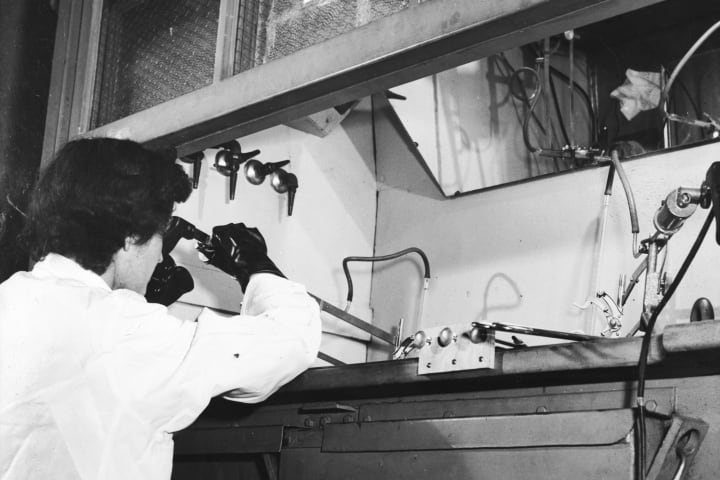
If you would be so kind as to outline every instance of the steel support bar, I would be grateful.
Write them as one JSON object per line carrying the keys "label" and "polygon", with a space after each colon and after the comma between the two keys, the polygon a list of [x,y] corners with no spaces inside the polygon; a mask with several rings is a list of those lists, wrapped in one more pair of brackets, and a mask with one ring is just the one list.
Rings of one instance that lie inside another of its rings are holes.
{"label": "steel support bar", "polygon": [[322,446],[322,452],[353,452],[409,450],[434,450],[480,448],[512,448],[581,445],[608,445],[625,442],[634,425],[634,417],[631,408],[598,412],[593,411],[511,416],[494,416],[381,422],[370,422],[326,425]]}
{"label": "steel support bar", "polygon": [[476,325],[489,329],[506,332],[551,338],[563,339],[573,341],[579,341],[602,340],[604,337],[573,333],[525,326],[502,323],[485,323],[475,322]]}
{"label": "steel support bar", "polygon": [[334,316],[339,319],[344,321],[364,331],[369,333],[375,337],[384,341],[392,345],[395,345],[395,336],[359,318],[354,316],[335,306],[317,296],[310,294],[310,296],[316,300],[322,310]]}
{"label": "steel support bar", "polygon": [[317,357],[319,359],[327,362],[334,366],[341,366],[346,364],[342,361],[334,357],[329,355],[322,352],[318,352]]}

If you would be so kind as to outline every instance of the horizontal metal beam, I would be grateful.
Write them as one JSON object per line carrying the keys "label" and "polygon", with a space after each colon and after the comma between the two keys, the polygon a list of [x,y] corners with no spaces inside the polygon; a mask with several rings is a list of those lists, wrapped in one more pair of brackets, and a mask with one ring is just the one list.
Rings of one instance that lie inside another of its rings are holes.
{"label": "horizontal metal beam", "polygon": [[371,452],[405,450],[437,450],[479,448],[509,448],[581,445],[610,445],[627,441],[627,436],[633,430],[634,418],[631,408],[598,412],[591,411],[532,415],[476,417],[355,423],[326,425],[322,446],[322,452]]}
{"label": "horizontal metal beam", "polygon": [[[636,367],[642,338],[619,338],[584,342],[573,342],[508,350],[496,349],[495,368],[446,373],[429,376],[417,374],[417,359],[412,359],[356,364],[335,368],[309,369],[279,391],[288,394],[301,392],[386,387],[407,387],[452,381],[466,381],[471,380],[487,382],[515,375],[526,375],[551,374],[555,372],[587,372],[593,370],[627,368]],[[648,360],[650,366],[661,362],[666,358],[661,335],[652,337]]]}
{"label": "horizontal metal beam", "polygon": [[175,146],[180,155],[185,155],[328,108],[517,46],[657,3],[662,0],[543,0],[435,0],[418,4],[282,58],[259,66],[209,86],[88,132],[89,136],[123,136],[156,146]]}

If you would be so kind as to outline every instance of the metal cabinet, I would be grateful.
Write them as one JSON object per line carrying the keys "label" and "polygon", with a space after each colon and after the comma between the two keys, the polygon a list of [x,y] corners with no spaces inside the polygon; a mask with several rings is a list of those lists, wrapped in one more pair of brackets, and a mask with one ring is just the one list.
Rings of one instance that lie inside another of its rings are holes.
{"label": "metal cabinet", "polygon": [[[410,359],[307,370],[261,405],[245,405],[217,398],[191,427],[176,434],[174,480],[239,478],[254,479],[443,478],[502,479],[636,478],[636,362],[641,338],[623,341],[579,342],[496,352],[495,369],[418,375],[418,359]],[[720,406],[715,400],[720,393],[720,322],[710,321],[669,327],[650,344],[649,375],[645,390],[647,479],[711,480],[720,472],[720,432],[717,428]]]}
{"label": "metal cabinet", "polygon": [[[632,389],[622,382],[561,385],[558,378],[542,387],[494,388],[466,382],[438,387],[455,391],[431,394],[405,392],[393,397],[343,398],[348,392],[314,392],[318,398],[339,398],[343,401],[297,401],[299,391],[267,405],[248,407],[217,399],[193,427],[176,435],[175,480],[236,478],[263,479],[419,479],[444,478],[489,479],[631,479],[635,478],[635,415],[629,407],[632,401]],[[707,423],[678,413],[690,389],[684,381],[654,381],[647,394],[654,409],[647,421],[648,479],[674,478],[679,469],[689,470],[698,452],[713,447],[702,445],[707,431]],[[682,478],[713,478],[696,471]],[[705,378],[696,383],[713,383],[717,389],[717,379]],[[344,367],[331,367],[340,376]]]}

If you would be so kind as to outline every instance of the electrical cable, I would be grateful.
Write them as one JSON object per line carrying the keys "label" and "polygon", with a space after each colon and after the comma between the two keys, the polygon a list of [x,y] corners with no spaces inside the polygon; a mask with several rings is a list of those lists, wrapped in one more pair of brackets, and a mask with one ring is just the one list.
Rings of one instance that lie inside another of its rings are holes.
{"label": "electrical cable", "polygon": [[[592,144],[597,135],[597,124],[591,99],[588,93],[576,82],[555,67],[546,62],[546,72],[543,73],[547,79],[547,86],[549,93],[552,93],[553,101],[560,125],[561,132],[566,145],[572,147],[569,135],[562,117],[556,90],[552,78],[553,75],[559,78],[572,87],[572,92],[577,91],[582,97],[588,109],[590,120],[590,140]],[[544,58],[546,52],[551,55],[556,53],[560,46],[562,39],[548,52],[540,46],[529,45],[524,47],[526,51],[538,58]],[[539,153],[552,150],[552,144],[549,150],[533,146],[529,140],[529,122],[527,119],[523,124],[523,137],[526,148],[533,153]],[[528,67],[523,67],[534,72],[538,80],[538,86],[541,88],[536,88],[532,95],[540,95],[544,90],[540,81],[540,76],[539,72]],[[537,103],[531,103],[530,106],[533,112]],[[575,154],[573,150],[570,154]],[[517,95],[513,94],[517,99]]]}
{"label": "electrical cable", "polygon": [[714,213],[711,209],[692,246],[678,272],[676,277],[652,314],[647,324],[647,328],[642,340],[641,349],[638,364],[637,397],[638,415],[638,455],[639,480],[645,480],[645,465],[647,455],[645,441],[646,435],[644,394],[646,379],[646,373],[650,342],[657,318],[673,295],[695,257],[705,237],[714,218]]}
{"label": "electrical cable", "polygon": [[353,296],[353,285],[348,266],[348,263],[352,261],[361,262],[371,262],[391,260],[410,253],[417,253],[422,259],[424,266],[424,277],[426,284],[430,278],[430,267],[428,259],[425,253],[420,249],[416,247],[412,247],[393,253],[381,256],[364,257],[358,256],[351,256],[343,259],[342,264],[348,287],[347,300],[345,311],[348,311],[352,302]]}
{"label": "electrical cable", "polygon": [[[577,82],[573,81],[573,89],[577,91],[582,97],[590,113],[590,121],[591,141],[597,133],[596,131],[597,127],[595,116],[593,112],[592,102],[588,93]],[[551,67],[550,71],[552,75],[554,75],[558,77],[565,82],[569,84],[570,80],[569,77],[555,67]]]}
{"label": "electrical cable", "polygon": [[560,107],[557,93],[554,82],[551,77],[550,84],[553,100],[561,131],[566,145],[571,146],[571,142],[568,133],[566,129],[565,124]]}
{"label": "electrical cable", "polygon": [[639,229],[638,214],[633,192],[624,169],[620,161],[618,151],[616,148],[611,151],[611,158],[612,162],[615,167],[623,187],[628,204],[631,224],[631,231],[633,235],[633,255],[637,258],[640,254],[636,246]]}
{"label": "electrical cable", "polygon": [[[528,97],[526,93],[516,69],[512,66],[503,53],[501,53],[493,57],[499,58],[504,66],[508,69],[510,73],[505,75],[511,77],[508,83],[510,94],[516,99],[521,101],[524,105],[528,106],[530,105],[530,101],[537,93],[537,86],[533,91],[532,97]],[[535,121],[542,135],[546,134],[545,127],[535,113],[532,113],[532,117]],[[513,89],[513,82],[517,82],[521,89],[522,95],[516,93]],[[521,67],[521,69],[526,69],[531,72],[536,77],[536,81],[540,81],[537,78],[537,72],[529,67]]]}
{"label": "electrical cable", "polygon": [[523,121],[522,129],[523,133],[523,140],[525,145],[529,152],[534,153],[538,153],[542,151],[542,149],[533,145],[530,140],[529,133],[529,127],[530,119],[534,114],[534,110],[541,95],[542,91],[542,87],[539,74],[537,71],[528,67],[523,67],[515,72],[517,73],[523,71],[530,71],[535,75],[537,80],[535,88],[532,95],[529,98],[528,110]]}

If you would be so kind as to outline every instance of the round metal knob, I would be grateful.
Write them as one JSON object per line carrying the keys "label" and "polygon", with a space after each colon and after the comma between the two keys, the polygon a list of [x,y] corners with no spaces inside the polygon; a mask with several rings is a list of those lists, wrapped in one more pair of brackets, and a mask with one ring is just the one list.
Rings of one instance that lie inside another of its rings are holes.
{"label": "round metal knob", "polygon": [[481,327],[477,326],[473,326],[469,333],[469,337],[471,342],[475,344],[481,343],[487,340],[488,336],[487,330]]}
{"label": "round metal knob", "polygon": [[424,347],[426,343],[426,336],[425,332],[421,330],[415,333],[412,344],[414,348],[419,350],[420,349]]}
{"label": "round metal knob", "polygon": [[440,332],[437,339],[438,343],[441,347],[445,347],[449,345],[452,341],[453,337],[453,331],[448,327],[444,327]]}

